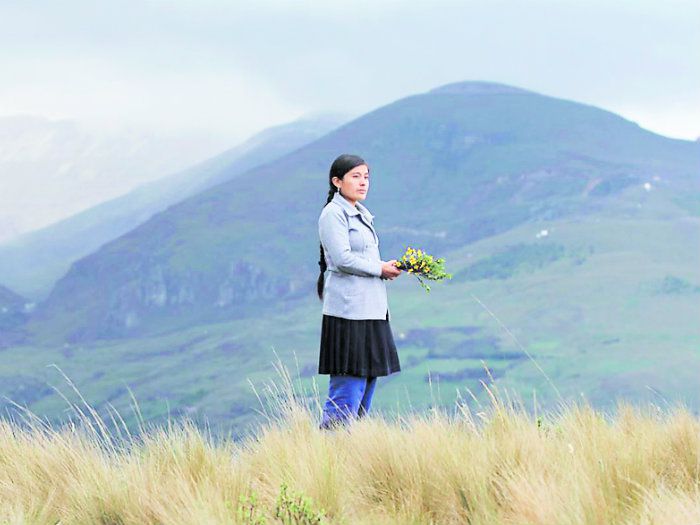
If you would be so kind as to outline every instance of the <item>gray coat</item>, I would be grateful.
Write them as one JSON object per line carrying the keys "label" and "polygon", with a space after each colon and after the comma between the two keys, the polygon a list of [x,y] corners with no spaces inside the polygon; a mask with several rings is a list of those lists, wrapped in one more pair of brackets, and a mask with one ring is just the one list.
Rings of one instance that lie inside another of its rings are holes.
{"label": "gray coat", "polygon": [[332,200],[322,210],[318,222],[320,240],[324,250],[328,273],[325,275],[323,297],[323,314],[350,319],[387,319],[388,307],[386,281],[382,278],[381,259],[379,248],[379,240],[373,226],[373,215],[358,201],[356,207],[336,192]]}

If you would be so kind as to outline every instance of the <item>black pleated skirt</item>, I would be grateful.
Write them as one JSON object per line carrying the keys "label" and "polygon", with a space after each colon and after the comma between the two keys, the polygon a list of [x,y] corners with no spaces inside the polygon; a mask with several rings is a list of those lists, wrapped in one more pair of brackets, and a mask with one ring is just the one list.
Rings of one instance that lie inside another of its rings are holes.
{"label": "black pleated skirt", "polygon": [[319,365],[318,374],[350,375],[368,377],[384,376],[400,371],[400,364],[387,313],[387,319],[352,320],[323,314],[320,347]]}

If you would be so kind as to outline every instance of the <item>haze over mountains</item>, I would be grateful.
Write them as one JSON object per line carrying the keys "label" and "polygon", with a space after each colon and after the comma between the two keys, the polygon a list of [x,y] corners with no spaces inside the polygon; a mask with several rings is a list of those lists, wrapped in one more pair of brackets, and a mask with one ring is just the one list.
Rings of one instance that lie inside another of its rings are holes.
{"label": "haze over mountains", "polygon": [[181,133],[169,136],[163,133],[157,136],[146,131],[124,128],[102,128],[66,119],[55,120],[36,116],[18,115],[0,117],[0,244],[16,236],[49,225],[104,201],[121,195],[139,185],[209,157],[213,142],[203,137]]}
{"label": "haze over mountains", "polygon": [[[398,100],[353,120],[300,147],[187,198],[153,215],[150,219],[76,261],[20,327],[23,342],[5,349],[6,356],[32,356],[18,368],[6,367],[0,374],[10,392],[41,391],[35,366],[52,356],[84,381],[100,402],[125,403],[129,392],[113,383],[125,376],[144,401],[143,409],[155,419],[163,416],[162,399],[186,413],[205,414],[216,421],[242,424],[254,417],[245,379],[270,376],[270,346],[299,355],[305,381],[314,377],[321,309],[315,294],[318,255],[317,218],[326,200],[329,163],[341,152],[358,153],[368,160],[372,181],[366,205],[374,213],[383,259],[397,258],[409,244],[446,258],[453,280],[436,285],[427,296],[407,274],[389,284],[389,300],[403,371],[387,379],[377,406],[388,406],[406,392],[419,407],[429,402],[424,388],[429,377],[439,378],[444,387],[478,387],[486,361],[495,377],[527,395],[536,387],[539,401],[553,403],[556,397],[519,347],[527,348],[567,396],[585,392],[600,405],[622,394],[639,400],[650,390],[681,396],[692,407],[700,406],[696,376],[700,305],[700,144],[663,137],[605,110],[505,85],[462,81]],[[56,400],[42,392],[29,400],[47,413],[57,409]],[[493,316],[512,329],[507,334]]]}
{"label": "haze over mountains", "polygon": [[[95,250],[101,245],[132,229],[166,207],[206,188],[226,180],[260,163],[272,160],[324,134],[340,124],[346,116],[325,114],[270,128],[259,133],[243,143],[197,165],[139,186],[125,194],[101,203],[77,214],[46,227],[26,234],[0,245],[0,275],[4,284],[36,301],[44,299],[53,285],[68,269],[71,263]],[[60,180],[61,192],[52,192],[52,188],[39,183],[33,187],[33,191],[61,206],[63,201],[75,192],[74,183]],[[120,170],[128,171],[130,161],[126,155],[123,164],[112,158],[102,158],[103,170],[110,161],[109,170],[120,173],[119,186],[125,184]],[[173,161],[170,155],[162,155],[158,148],[146,148],[147,155],[169,157],[169,166]],[[68,147],[63,155],[69,156],[72,148]],[[57,149],[61,140],[54,138]],[[7,165],[8,175],[15,175]]]}

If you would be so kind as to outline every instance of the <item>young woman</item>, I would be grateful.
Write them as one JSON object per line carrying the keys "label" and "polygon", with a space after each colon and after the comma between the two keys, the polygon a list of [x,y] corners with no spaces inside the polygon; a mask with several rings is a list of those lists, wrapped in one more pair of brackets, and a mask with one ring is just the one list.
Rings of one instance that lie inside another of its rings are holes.
{"label": "young woman", "polygon": [[[379,250],[379,240],[373,225],[373,216],[360,201],[364,201],[369,191],[370,181],[368,164],[356,155],[342,154],[332,163],[329,174],[329,190],[327,202],[320,215],[318,222],[320,242],[320,274],[317,285],[318,296],[323,302],[323,313],[318,374],[330,374],[329,393],[324,405],[320,428],[327,429],[368,414],[377,378],[400,371],[400,364],[391,330],[385,280],[395,278],[403,272],[396,267],[396,260],[382,261]],[[329,273],[324,282],[324,275],[327,269]]]}

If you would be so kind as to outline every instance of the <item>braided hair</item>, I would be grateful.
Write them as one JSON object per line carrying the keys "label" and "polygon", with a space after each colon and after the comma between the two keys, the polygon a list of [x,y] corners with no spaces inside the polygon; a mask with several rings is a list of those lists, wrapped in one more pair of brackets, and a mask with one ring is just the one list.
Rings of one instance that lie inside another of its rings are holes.
{"label": "braided hair", "polygon": [[[356,155],[346,154],[342,154],[334,160],[329,171],[329,190],[326,205],[331,202],[336,192],[340,192],[338,188],[332,182],[333,177],[337,177],[342,180],[345,174],[354,168],[360,165],[367,164],[362,158]],[[320,259],[318,263],[320,268],[320,274],[317,283],[317,291],[319,299],[323,300],[324,278],[324,274],[327,269],[323,246],[321,242],[320,247]]]}

